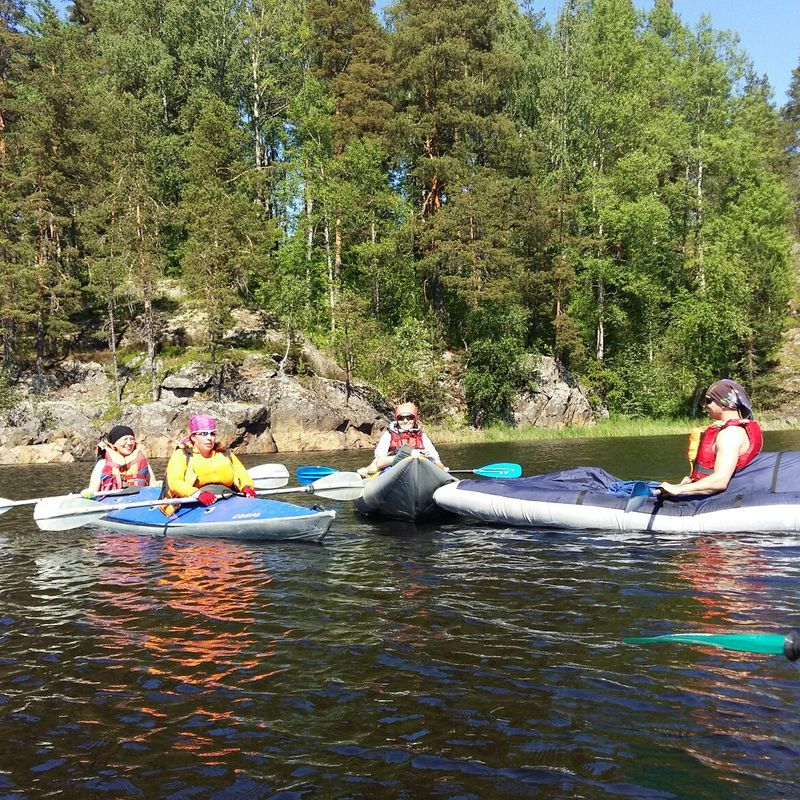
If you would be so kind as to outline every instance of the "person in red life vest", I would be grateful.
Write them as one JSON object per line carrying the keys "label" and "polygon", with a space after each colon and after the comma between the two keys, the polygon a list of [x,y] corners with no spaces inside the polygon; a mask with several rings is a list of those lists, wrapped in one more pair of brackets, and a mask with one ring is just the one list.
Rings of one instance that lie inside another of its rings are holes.
{"label": "person in red life vest", "polygon": [[134,432],[128,425],[116,425],[98,445],[98,460],[91,475],[87,491],[89,494],[133,487],[144,487],[155,483],[155,477],[145,456],[137,444]]}
{"label": "person in red life vest", "polygon": [[726,489],[733,474],[751,462],[761,451],[763,440],[760,426],[753,418],[752,404],[743,387],[733,380],[724,379],[716,382],[705,392],[704,405],[713,423],[700,434],[695,453],[691,452],[694,448],[690,438],[690,460],[692,464],[692,472],[680,484],[662,483],[659,488],[663,494],[673,496],[700,495],[711,495]]}
{"label": "person in red life vest", "polygon": [[391,465],[395,457],[402,447],[410,448],[418,451],[441,469],[446,469],[442,463],[436,449],[428,436],[423,432],[419,423],[419,409],[414,403],[406,402],[394,407],[394,419],[383,433],[374,450],[374,459],[368,467],[359,469],[359,473],[363,476],[374,474]]}
{"label": "person in red life vest", "polygon": [[[235,454],[217,444],[215,419],[209,415],[199,414],[191,417],[189,424],[189,436],[183,439],[171,456],[167,465],[162,497],[195,497],[205,506],[211,505],[218,499],[212,488],[216,490],[231,489],[249,497],[255,497],[254,482]],[[171,507],[164,507],[166,515],[173,513]]]}

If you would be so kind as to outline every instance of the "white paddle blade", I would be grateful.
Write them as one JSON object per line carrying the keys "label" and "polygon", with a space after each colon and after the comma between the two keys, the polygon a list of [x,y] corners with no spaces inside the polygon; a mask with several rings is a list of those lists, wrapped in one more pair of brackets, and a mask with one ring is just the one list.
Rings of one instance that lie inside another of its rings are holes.
{"label": "white paddle blade", "polygon": [[51,496],[53,497],[41,498],[35,498],[19,500],[12,500],[4,498],[0,498],[0,514],[4,514],[12,508],[23,505],[35,505],[45,500],[52,501],[60,501],[64,499],[64,496]]}
{"label": "white paddle blade", "polygon": [[73,529],[93,521],[109,512],[109,507],[77,495],[69,495],[61,497],[44,498],[34,506],[33,518],[40,530],[51,531],[61,531]]}
{"label": "white paddle blade", "polygon": [[331,499],[344,501],[357,499],[363,494],[364,480],[357,472],[337,472],[313,482],[307,488],[311,493]]}
{"label": "white paddle blade", "polygon": [[248,469],[249,474],[253,480],[257,490],[261,490],[284,487],[289,483],[290,475],[285,465],[279,464],[261,464]]}

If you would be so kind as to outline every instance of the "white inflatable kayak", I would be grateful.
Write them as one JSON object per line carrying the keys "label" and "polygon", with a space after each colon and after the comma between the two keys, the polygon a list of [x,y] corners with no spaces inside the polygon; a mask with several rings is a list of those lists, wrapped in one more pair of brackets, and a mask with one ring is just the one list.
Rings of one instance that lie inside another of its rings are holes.
{"label": "white inflatable kayak", "polygon": [[636,510],[625,511],[630,495],[620,491],[620,487],[629,482],[621,481],[600,468],[584,467],[525,478],[492,480],[465,480],[436,489],[435,503],[445,510],[487,522],[516,527],[538,527],[571,530],[649,531],[670,533],[783,532],[800,532],[800,452],[761,453],[750,465],[735,474],[725,491],[709,497],[646,498]]}

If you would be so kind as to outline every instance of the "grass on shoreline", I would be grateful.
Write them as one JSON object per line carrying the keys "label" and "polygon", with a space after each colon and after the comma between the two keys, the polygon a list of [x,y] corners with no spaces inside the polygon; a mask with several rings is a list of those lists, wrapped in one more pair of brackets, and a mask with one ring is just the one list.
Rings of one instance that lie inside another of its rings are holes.
{"label": "grass on shoreline", "polygon": [[[596,425],[583,427],[573,426],[557,429],[549,429],[530,426],[517,428],[506,425],[497,425],[482,430],[466,427],[458,429],[444,425],[426,424],[425,429],[434,441],[446,444],[573,439],[587,439],[685,434],[695,427],[704,427],[709,423],[705,417],[674,419],[659,419],[631,418],[615,416],[599,421]],[[780,429],[784,430],[797,429],[798,425],[789,425],[783,420],[760,422],[765,430]]]}

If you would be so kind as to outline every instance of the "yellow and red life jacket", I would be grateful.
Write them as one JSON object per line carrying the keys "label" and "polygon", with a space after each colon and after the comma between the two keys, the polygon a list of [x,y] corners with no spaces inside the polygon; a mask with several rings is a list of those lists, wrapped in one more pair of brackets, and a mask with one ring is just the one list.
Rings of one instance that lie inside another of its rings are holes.
{"label": "yellow and red life jacket", "polygon": [[[741,469],[752,461],[761,451],[763,444],[763,436],[759,425],[754,419],[733,419],[722,425],[712,425],[705,429],[700,436],[692,466],[691,481],[697,481],[713,472],[716,456],[714,449],[714,445],[716,438],[722,430],[729,426],[739,426],[744,427],[749,441],[748,449],[737,459],[736,470]],[[690,433],[689,456],[692,462],[692,435]]]}
{"label": "yellow and red life jacket", "polygon": [[144,487],[149,485],[149,467],[147,459],[137,447],[127,459],[115,451],[106,447],[103,466],[101,472],[99,491],[108,491],[130,487]]}

